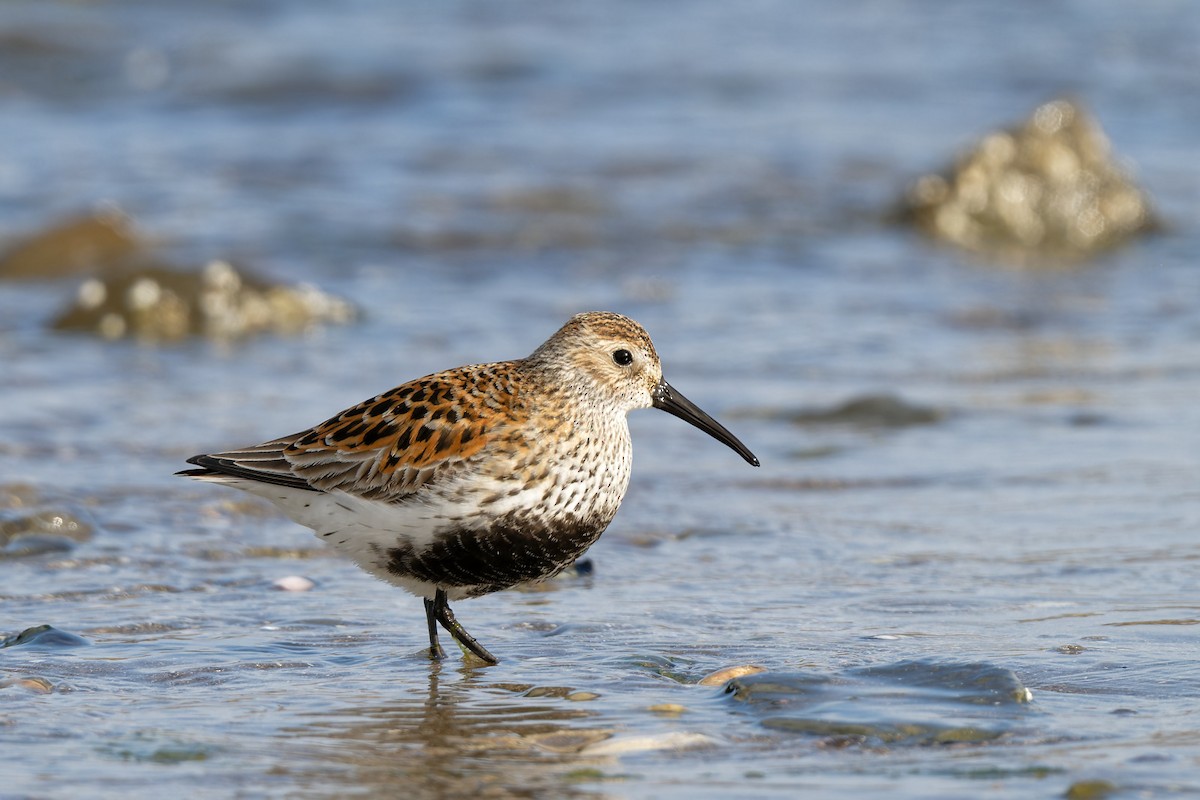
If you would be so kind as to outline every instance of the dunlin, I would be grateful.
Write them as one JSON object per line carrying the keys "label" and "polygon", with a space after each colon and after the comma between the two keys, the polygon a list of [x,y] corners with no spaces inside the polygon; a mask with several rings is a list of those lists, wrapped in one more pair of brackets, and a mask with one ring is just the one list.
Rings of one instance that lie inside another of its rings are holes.
{"label": "dunlin", "polygon": [[652,340],[637,322],[611,312],[578,314],[525,359],[451,369],[411,381],[357,405],[312,428],[250,447],[189,458],[198,467],[178,474],[242,489],[272,501],[291,519],[310,528],[368,572],[424,598],[432,658],[444,657],[436,634],[439,622],[466,651],[491,664],[498,661],[457,622],[448,601],[474,597],[555,575],[578,558],[602,534],[618,510],[629,481],[632,451],[626,414],[633,409],[655,407],[679,417],[723,442],[756,467],[759,460],[730,432],[665,382]]}

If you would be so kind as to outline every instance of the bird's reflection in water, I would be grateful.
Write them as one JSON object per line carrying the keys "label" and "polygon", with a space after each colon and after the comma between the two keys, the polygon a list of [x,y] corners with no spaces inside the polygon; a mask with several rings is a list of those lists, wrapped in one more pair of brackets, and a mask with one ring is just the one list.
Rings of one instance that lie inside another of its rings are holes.
{"label": "bird's reflection in water", "polygon": [[447,662],[430,666],[425,697],[416,696],[417,690],[393,703],[344,709],[323,714],[321,720],[303,730],[305,756],[295,771],[314,775],[304,782],[313,795],[354,793],[388,797],[402,792],[406,798],[511,798],[550,795],[557,797],[598,797],[581,780],[599,777],[601,760],[580,754],[588,745],[608,738],[612,732],[601,728],[595,713],[568,699],[570,689],[489,682],[487,672]]}

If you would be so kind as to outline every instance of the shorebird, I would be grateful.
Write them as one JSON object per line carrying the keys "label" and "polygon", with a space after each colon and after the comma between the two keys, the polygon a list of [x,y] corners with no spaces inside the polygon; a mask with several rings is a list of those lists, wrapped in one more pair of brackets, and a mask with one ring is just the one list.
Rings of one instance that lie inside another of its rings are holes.
{"label": "shorebird", "polygon": [[576,315],[525,359],[455,368],[410,381],[352,407],[311,428],[256,445],[187,459],[199,467],[176,474],[242,489],[270,500],[295,522],[308,527],[371,574],[424,598],[431,658],[445,657],[438,640],[438,623],[467,651],[490,665],[499,661],[461,626],[448,603],[553,576],[572,563],[598,539],[616,514],[629,483],[632,449],[626,414],[633,409],[655,407],[681,418],[732,448],[754,467],[760,461],[735,436],[666,382],[652,341],[638,322],[611,312],[589,312]]}

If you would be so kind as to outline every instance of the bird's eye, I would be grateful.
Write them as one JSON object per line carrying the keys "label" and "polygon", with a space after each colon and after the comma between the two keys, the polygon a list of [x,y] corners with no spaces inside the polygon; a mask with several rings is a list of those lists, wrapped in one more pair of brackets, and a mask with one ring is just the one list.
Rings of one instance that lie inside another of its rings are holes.
{"label": "bird's eye", "polygon": [[630,351],[625,349],[619,349],[613,352],[612,357],[615,363],[622,366],[626,366],[632,363],[633,357]]}

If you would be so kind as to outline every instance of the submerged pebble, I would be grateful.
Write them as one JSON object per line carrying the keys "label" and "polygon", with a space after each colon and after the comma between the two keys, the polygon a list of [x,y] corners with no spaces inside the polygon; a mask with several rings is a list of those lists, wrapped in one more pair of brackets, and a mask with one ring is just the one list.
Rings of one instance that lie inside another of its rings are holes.
{"label": "submerged pebble", "polygon": [[930,661],[912,661],[849,669],[835,675],[811,673],[763,673],[736,678],[727,684],[726,693],[763,715],[763,728],[820,736],[840,746],[867,743],[909,745],[988,741],[1002,735],[1020,719],[1019,708],[1033,699],[1029,691],[1009,669],[985,663],[946,663]]}
{"label": "submerged pebble", "polygon": [[575,692],[571,687],[550,686],[531,687],[525,692],[525,696],[530,697],[544,697],[567,698]]}
{"label": "submerged pebble", "polygon": [[653,751],[693,749],[703,747],[711,747],[717,745],[717,740],[705,734],[690,732],[670,732],[662,734],[615,738],[587,746],[581,751],[586,755],[595,755],[614,756]]}
{"label": "submerged pebble", "polygon": [[75,634],[57,629],[47,624],[26,629],[15,635],[0,639],[0,648],[12,647],[22,645],[32,645],[50,647],[75,647],[91,644],[87,640]]}

